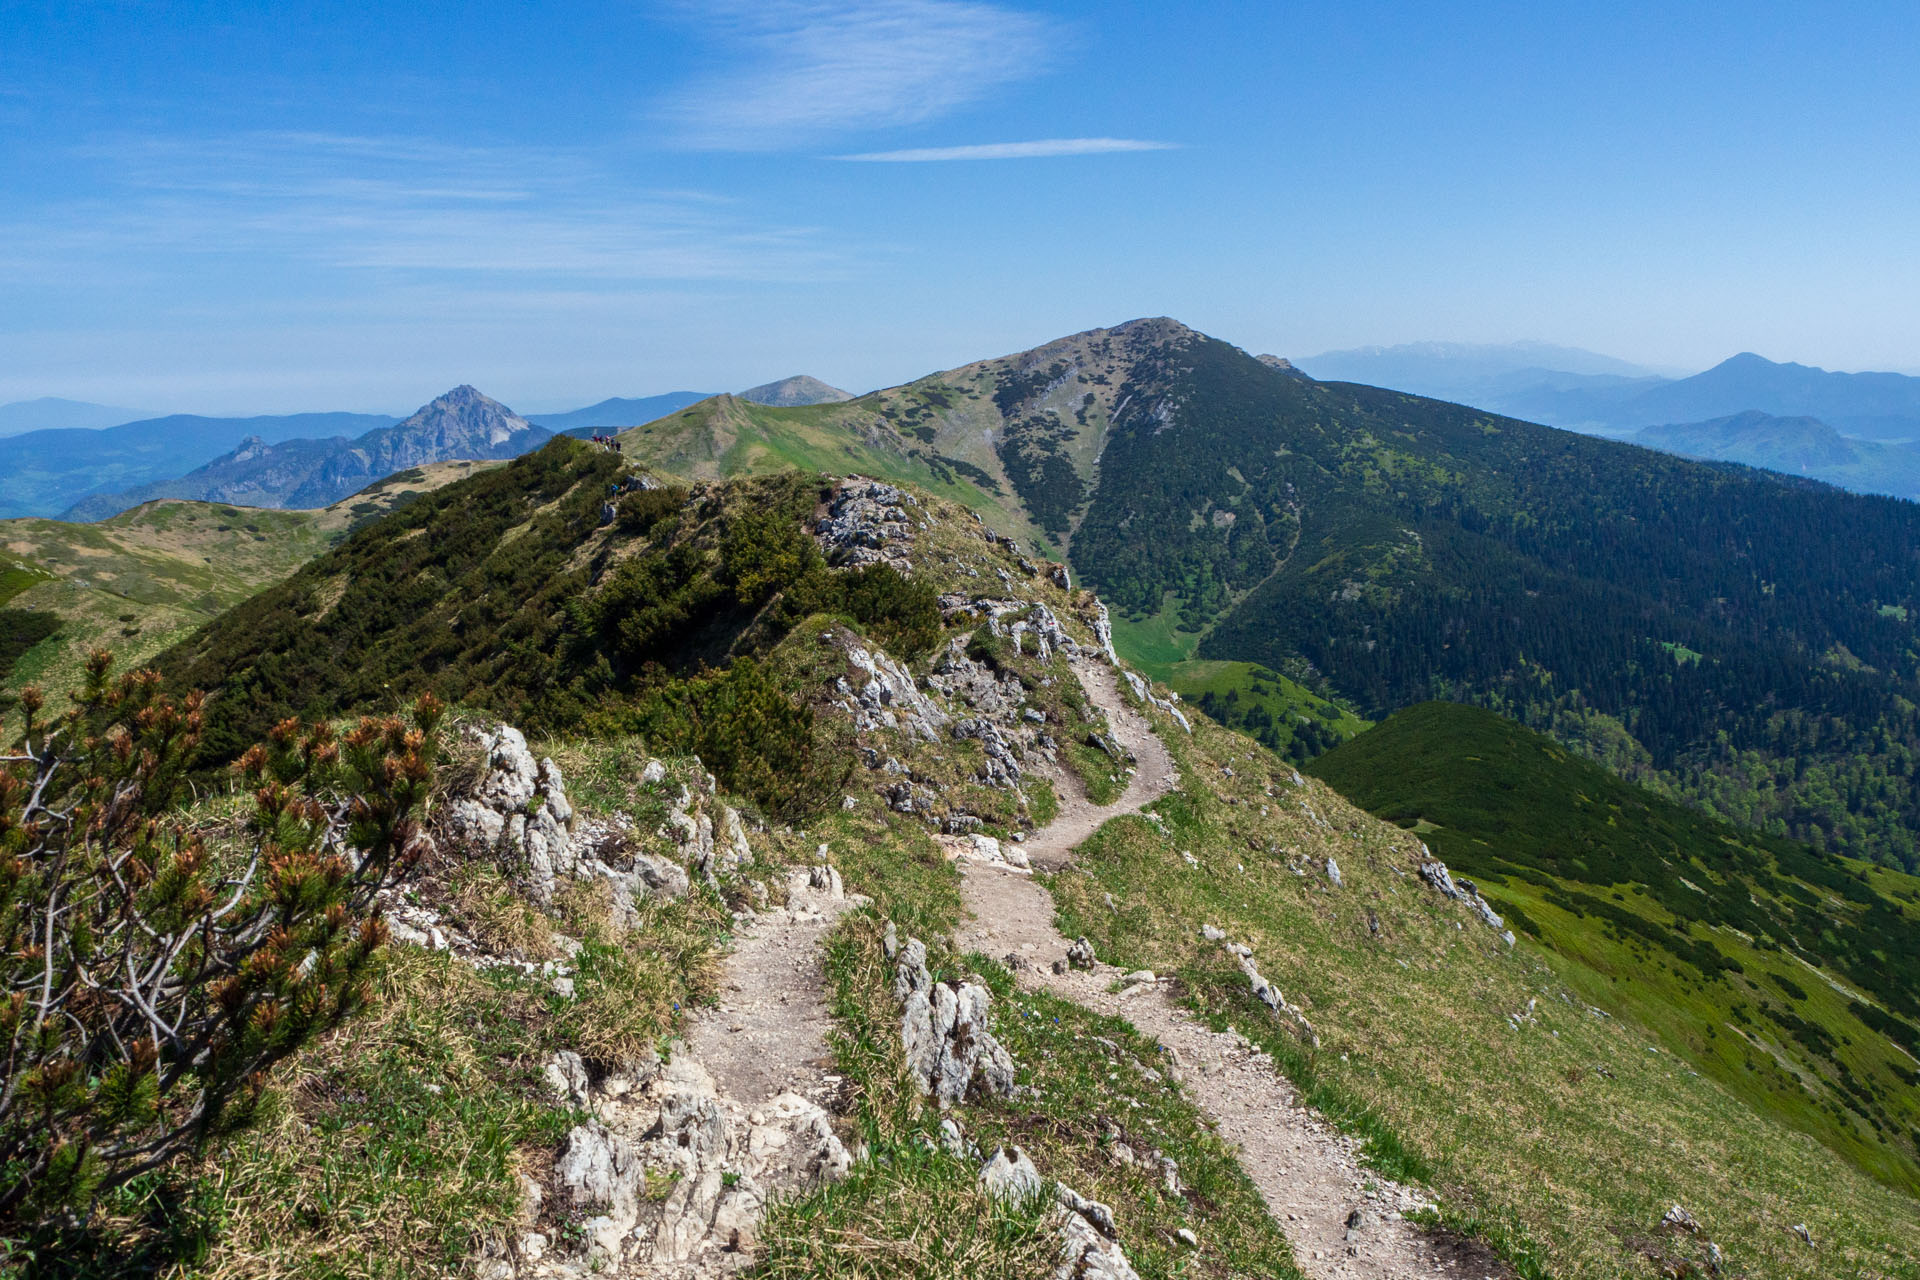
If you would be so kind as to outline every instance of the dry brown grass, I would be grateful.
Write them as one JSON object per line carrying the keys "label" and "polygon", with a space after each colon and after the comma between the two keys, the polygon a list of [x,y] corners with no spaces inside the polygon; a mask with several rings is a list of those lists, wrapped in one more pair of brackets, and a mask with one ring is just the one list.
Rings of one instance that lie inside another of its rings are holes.
{"label": "dry brown grass", "polygon": [[457,922],[478,944],[492,952],[538,963],[556,958],[561,953],[555,944],[552,919],[527,900],[493,863],[476,861],[461,866],[453,876],[449,906]]}

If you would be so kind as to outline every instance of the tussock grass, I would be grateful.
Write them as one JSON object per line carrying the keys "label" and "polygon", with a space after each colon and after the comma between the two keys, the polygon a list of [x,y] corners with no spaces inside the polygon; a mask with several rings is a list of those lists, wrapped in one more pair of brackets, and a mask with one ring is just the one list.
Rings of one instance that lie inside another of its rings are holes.
{"label": "tussock grass", "polygon": [[451,914],[460,927],[488,950],[537,962],[549,960],[558,955],[551,919],[523,897],[499,869],[490,862],[474,861],[457,866],[450,880]]}
{"label": "tussock grass", "polygon": [[1003,1280],[1007,1277],[1047,1275],[1057,1260],[1058,1240],[1042,1221],[1046,1203],[1007,1206],[982,1193],[972,1164],[912,1142],[877,1144],[846,1181],[823,1193],[777,1204],[765,1223],[766,1260],[754,1275],[773,1280]]}
{"label": "tussock grass", "polygon": [[480,1240],[505,1236],[521,1212],[518,1172],[556,1146],[573,1119],[551,1105],[540,1079],[550,1025],[545,994],[506,970],[482,974],[444,955],[397,947],[388,954],[375,1010],[342,1029],[276,1080],[269,1120],[199,1172],[201,1190],[215,1205],[220,1237],[197,1274],[222,1280],[267,1275],[325,1278],[441,1276],[459,1269]]}

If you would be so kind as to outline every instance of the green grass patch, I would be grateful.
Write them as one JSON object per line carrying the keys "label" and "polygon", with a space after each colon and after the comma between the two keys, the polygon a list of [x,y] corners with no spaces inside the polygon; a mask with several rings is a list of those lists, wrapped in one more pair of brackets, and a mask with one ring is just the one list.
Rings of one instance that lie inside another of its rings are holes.
{"label": "green grass patch", "polygon": [[[1920,911],[1894,887],[1920,880],[1730,826],[1626,783],[1542,736],[1479,708],[1433,702],[1408,709],[1315,763],[1310,770],[1384,818],[1423,832],[1455,873],[1472,876],[1511,922],[1562,957],[1564,978],[1583,1001],[1632,1017],[1677,1054],[1762,1113],[1818,1137],[1866,1171],[1908,1191],[1920,1190],[1920,1097],[1911,1086],[1912,1062],[1895,1041],[1920,1036]],[[1862,993],[1876,1027],[1859,1017],[1851,992]]]}
{"label": "green grass patch", "polygon": [[1292,679],[1257,663],[1215,660],[1193,660],[1175,664],[1164,678],[1167,684],[1223,726],[1240,731],[1294,764],[1302,764],[1366,730],[1370,723],[1339,702],[1318,695]]}

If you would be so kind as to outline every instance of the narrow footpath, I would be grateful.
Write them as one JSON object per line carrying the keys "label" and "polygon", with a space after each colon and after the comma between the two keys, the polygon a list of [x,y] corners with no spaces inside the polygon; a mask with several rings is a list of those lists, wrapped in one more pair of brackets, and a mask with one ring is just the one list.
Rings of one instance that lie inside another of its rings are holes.
{"label": "narrow footpath", "polygon": [[[1212,1032],[1154,983],[1110,993],[1123,971],[1107,964],[1057,975],[1050,969],[1070,944],[1055,928],[1053,901],[1032,876],[1002,865],[962,860],[964,920],[956,938],[961,949],[1026,959],[1015,973],[1022,986],[1047,990],[1095,1011],[1124,1018],[1169,1049],[1175,1076],[1229,1144],[1292,1244],[1297,1264],[1313,1280],[1476,1280],[1513,1274],[1478,1241],[1424,1230],[1402,1215],[1431,1203],[1417,1191],[1388,1181],[1360,1166],[1356,1142],[1342,1135],[1305,1104],[1267,1056],[1240,1036]],[[1073,850],[1108,819],[1139,811],[1178,785],[1172,761],[1150,724],[1121,698],[1114,669],[1103,664],[1076,663],[1077,673],[1090,699],[1106,714],[1121,743],[1136,756],[1136,769],[1122,798],[1107,806],[1094,806],[1082,795],[1064,796],[1057,820],[1031,835],[1023,846],[1035,867],[1052,871],[1071,864]]]}

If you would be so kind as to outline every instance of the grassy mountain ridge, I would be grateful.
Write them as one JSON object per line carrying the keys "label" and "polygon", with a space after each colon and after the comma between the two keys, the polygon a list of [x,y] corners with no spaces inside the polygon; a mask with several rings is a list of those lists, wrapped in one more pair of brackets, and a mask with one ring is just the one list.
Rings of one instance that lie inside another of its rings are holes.
{"label": "grassy mountain ridge", "polygon": [[48,621],[0,675],[0,690],[12,695],[31,682],[57,693],[73,685],[90,648],[112,647],[124,666],[136,666],[268,584],[286,576],[363,524],[426,492],[496,464],[456,462],[403,471],[332,506],[313,511],[278,511],[185,500],[156,500],[95,524],[28,518],[0,522],[0,572],[15,576],[19,590],[0,603],[14,614],[36,614]]}
{"label": "grassy mountain ridge", "polygon": [[1521,726],[1480,708],[1437,701],[1408,708],[1313,762],[1308,770],[1372,813],[1418,833],[1457,875],[1469,875],[1513,924],[1570,963],[1561,969],[1583,998],[1653,1029],[1663,1043],[1756,1108],[1819,1137],[1875,1175],[1913,1192],[1920,1181],[1920,879],[1732,827],[1636,788]]}

